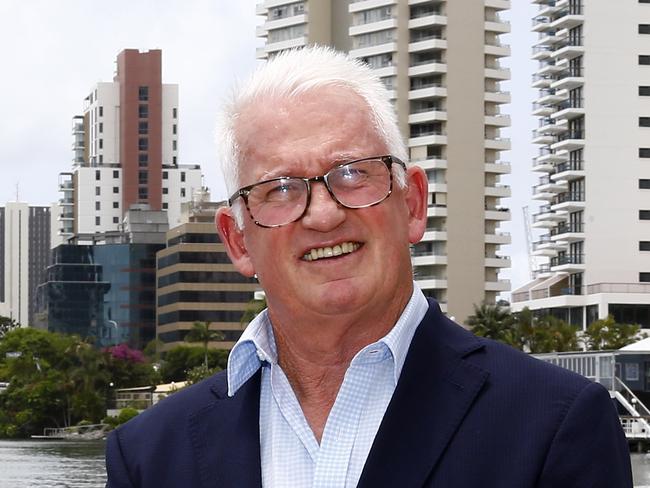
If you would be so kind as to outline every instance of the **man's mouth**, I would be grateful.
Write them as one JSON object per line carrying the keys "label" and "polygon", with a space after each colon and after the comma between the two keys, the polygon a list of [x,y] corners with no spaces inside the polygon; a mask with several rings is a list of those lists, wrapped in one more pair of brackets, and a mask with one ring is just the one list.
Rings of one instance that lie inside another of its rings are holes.
{"label": "man's mouth", "polygon": [[349,241],[330,247],[313,248],[303,255],[302,259],[306,261],[315,261],[321,259],[329,258],[351,253],[362,247],[360,243]]}

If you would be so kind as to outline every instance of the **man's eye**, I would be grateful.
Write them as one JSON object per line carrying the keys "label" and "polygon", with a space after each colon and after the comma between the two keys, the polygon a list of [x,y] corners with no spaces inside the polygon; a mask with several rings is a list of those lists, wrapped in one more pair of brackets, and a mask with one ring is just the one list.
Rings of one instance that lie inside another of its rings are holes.
{"label": "man's eye", "polygon": [[341,182],[349,184],[357,184],[362,182],[366,180],[368,176],[367,172],[359,168],[345,168],[341,173]]}
{"label": "man's eye", "polygon": [[289,201],[295,199],[300,193],[300,188],[293,182],[283,182],[276,185],[272,187],[267,189],[265,196],[265,201],[270,202]]}

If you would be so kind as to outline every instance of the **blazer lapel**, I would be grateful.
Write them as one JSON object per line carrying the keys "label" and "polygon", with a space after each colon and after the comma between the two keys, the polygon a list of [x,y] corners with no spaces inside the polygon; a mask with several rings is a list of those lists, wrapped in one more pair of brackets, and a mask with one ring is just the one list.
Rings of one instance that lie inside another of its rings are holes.
{"label": "blazer lapel", "polygon": [[415,333],[395,391],[371,449],[357,488],[392,486],[421,487],[445,450],[486,380],[488,373],[464,359],[469,354],[482,347],[481,341],[445,317],[433,301],[426,315]]}
{"label": "blazer lapel", "polygon": [[261,487],[261,471],[259,438],[259,399],[261,371],[254,374],[231,399],[227,395],[226,375],[222,375],[212,388],[218,400],[189,416],[189,425],[190,437],[199,471],[203,488],[216,487],[220,488],[237,487],[235,488]]}

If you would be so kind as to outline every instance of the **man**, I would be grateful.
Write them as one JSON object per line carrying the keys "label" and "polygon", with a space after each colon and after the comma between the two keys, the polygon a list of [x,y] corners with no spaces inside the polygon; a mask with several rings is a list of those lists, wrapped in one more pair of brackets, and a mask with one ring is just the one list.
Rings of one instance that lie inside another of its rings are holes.
{"label": "man", "polygon": [[405,165],[406,153],[386,91],[368,68],[321,47],[279,54],[255,73],[228,105],[222,126],[225,172],[232,193],[230,208],[219,210],[215,222],[233,263],[244,276],[257,276],[266,293],[268,308],[249,325],[230,355],[228,370],[173,396],[135,418],[108,437],[107,460],[110,487],[518,487],[631,487],[629,453],[607,390],[586,379],[528,357],[508,347],[475,337],[446,318],[434,301],[428,302],[412,281],[409,247],[423,236],[427,217],[427,179],[421,168]]}

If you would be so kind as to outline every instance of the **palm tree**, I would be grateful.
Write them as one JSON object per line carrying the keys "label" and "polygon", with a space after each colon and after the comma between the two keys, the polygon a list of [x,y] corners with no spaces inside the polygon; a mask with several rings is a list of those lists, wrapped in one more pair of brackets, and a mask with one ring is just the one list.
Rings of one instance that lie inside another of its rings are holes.
{"label": "palm tree", "polygon": [[517,346],[513,329],[513,318],[508,309],[496,304],[490,304],[483,302],[480,306],[474,305],[474,314],[467,318],[467,323],[471,328],[473,333],[481,337],[485,337],[507,343],[507,344]]}
{"label": "palm tree", "polygon": [[222,333],[218,331],[210,329],[210,322],[195,321],[192,328],[185,337],[186,342],[198,342],[202,343],[204,350],[204,366],[207,371],[208,365],[208,346],[210,341],[220,341],[224,339],[224,337]]}

